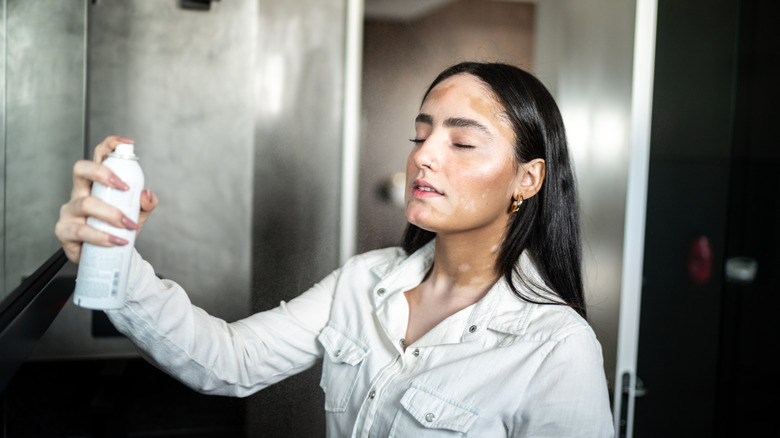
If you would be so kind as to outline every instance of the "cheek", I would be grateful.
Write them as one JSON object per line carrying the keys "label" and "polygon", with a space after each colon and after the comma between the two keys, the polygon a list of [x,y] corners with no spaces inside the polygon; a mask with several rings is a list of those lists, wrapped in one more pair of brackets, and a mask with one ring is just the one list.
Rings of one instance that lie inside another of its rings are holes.
{"label": "cheek", "polygon": [[496,164],[473,171],[463,177],[458,179],[458,190],[455,191],[461,204],[465,211],[473,212],[481,208],[485,208],[497,203],[504,203],[512,194],[512,184],[514,173],[508,169],[504,165]]}

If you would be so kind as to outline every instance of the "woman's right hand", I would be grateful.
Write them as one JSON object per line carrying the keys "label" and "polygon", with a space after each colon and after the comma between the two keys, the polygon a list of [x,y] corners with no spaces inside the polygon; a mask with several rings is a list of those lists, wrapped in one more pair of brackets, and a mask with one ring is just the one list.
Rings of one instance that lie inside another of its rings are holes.
{"label": "woman's right hand", "polygon": [[134,142],[130,139],[117,136],[109,136],[94,149],[93,161],[79,160],[73,167],[73,187],[70,201],[61,207],[59,219],[55,226],[55,233],[63,248],[68,259],[75,263],[79,263],[82,245],[86,242],[101,246],[114,246],[128,244],[125,240],[87,225],[87,217],[94,217],[119,228],[139,230],[158,203],[158,199],[148,188],[141,193],[141,210],[137,224],[124,215],[119,209],[91,196],[92,183],[96,181],[106,186],[126,191],[129,187],[123,182],[108,168],[100,163],[120,144]]}

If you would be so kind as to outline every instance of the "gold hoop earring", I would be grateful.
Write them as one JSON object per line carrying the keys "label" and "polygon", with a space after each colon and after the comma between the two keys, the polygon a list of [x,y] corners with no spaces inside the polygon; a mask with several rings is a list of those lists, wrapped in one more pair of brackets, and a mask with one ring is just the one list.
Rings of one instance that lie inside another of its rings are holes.
{"label": "gold hoop earring", "polygon": [[511,213],[517,213],[519,210],[524,200],[522,195],[518,195],[520,199],[516,199],[512,202],[511,207]]}

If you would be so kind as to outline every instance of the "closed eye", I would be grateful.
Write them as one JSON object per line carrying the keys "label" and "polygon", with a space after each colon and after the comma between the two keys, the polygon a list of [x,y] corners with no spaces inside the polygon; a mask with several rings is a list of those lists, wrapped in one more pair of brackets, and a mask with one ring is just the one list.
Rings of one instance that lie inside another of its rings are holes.
{"label": "closed eye", "polygon": [[[458,143],[453,143],[453,147],[454,146],[458,148],[468,149],[475,148],[475,146],[466,144]],[[410,139],[409,141],[416,144],[420,144],[424,143],[427,139]]]}

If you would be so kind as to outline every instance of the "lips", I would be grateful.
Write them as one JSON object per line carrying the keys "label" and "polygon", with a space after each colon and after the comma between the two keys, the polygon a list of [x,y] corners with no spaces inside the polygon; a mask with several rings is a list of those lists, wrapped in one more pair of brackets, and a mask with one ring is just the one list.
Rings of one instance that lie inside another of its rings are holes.
{"label": "lips", "polygon": [[433,195],[445,195],[436,188],[436,187],[422,180],[418,179],[414,181],[412,186],[415,193],[423,196],[428,194]]}

